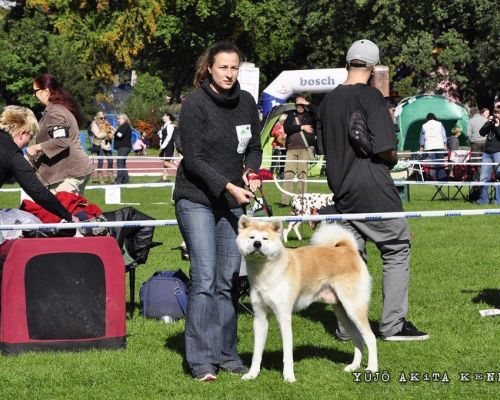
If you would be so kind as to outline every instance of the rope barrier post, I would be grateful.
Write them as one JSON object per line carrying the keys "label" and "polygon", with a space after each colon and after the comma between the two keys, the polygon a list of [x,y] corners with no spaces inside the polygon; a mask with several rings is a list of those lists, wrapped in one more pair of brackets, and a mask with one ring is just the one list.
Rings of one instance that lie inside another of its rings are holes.
{"label": "rope barrier post", "polygon": [[121,204],[121,188],[115,186],[109,185],[105,187],[105,204]]}

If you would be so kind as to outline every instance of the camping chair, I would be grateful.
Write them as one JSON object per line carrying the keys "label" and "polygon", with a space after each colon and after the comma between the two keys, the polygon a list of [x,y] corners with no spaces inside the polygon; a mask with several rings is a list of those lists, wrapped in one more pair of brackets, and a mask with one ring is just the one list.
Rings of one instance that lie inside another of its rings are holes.
{"label": "camping chair", "polygon": [[[454,182],[467,182],[472,180],[472,171],[470,167],[465,163],[469,163],[471,159],[471,150],[450,150],[448,158],[449,158],[448,171],[448,180]],[[458,184],[453,186],[455,188],[455,192],[451,198],[453,201],[460,194],[464,200],[468,200],[469,193],[465,194],[463,190],[466,186]],[[449,186],[448,191],[449,193]],[[469,188],[470,191],[470,185]]]}
{"label": "camping chair", "polygon": [[[448,159],[447,155],[443,152],[426,153],[425,155],[428,157],[422,159],[428,160],[429,164],[422,163],[422,166],[424,179],[428,181],[442,182],[446,182],[448,180],[447,171],[447,163]],[[444,183],[436,183],[434,187],[435,187],[435,191],[430,201],[432,201],[438,196],[444,200],[449,200],[449,186]],[[435,155],[430,157],[429,154]],[[438,154],[437,156],[434,154]]]}
{"label": "camping chair", "polygon": [[412,154],[408,162],[409,166],[407,171],[408,179],[412,179],[424,182],[425,178],[423,165],[421,161],[426,159],[428,155],[424,153],[417,154]]}

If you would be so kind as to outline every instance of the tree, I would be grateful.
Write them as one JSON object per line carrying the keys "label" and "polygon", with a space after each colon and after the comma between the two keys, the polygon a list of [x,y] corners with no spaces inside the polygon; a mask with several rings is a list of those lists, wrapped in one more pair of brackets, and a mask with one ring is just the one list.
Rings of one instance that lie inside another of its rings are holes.
{"label": "tree", "polygon": [[29,106],[33,106],[38,103],[32,95],[32,79],[46,67],[46,50],[48,42],[47,22],[43,15],[35,13],[28,17],[24,17],[18,20],[4,19],[4,30],[0,32],[0,86],[1,96],[6,104],[21,104]]}
{"label": "tree", "polygon": [[164,86],[160,78],[149,74],[148,72],[144,74],[140,74],[130,96],[124,104],[123,110],[133,122],[141,120],[155,127],[160,118],[166,103]]}

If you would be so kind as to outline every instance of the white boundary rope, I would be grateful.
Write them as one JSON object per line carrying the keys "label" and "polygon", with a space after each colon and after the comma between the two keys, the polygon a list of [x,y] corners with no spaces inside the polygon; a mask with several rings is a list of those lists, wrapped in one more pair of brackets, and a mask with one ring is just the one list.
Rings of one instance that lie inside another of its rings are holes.
{"label": "white boundary rope", "polygon": [[[284,222],[311,221],[346,221],[350,220],[375,221],[398,218],[413,219],[435,217],[453,217],[478,216],[496,216],[500,215],[500,208],[495,209],[463,210],[416,211],[412,212],[363,213],[297,216],[258,217],[258,219],[265,220],[280,220]],[[177,226],[177,220],[149,220],[127,221],[90,222],[68,223],[32,224],[12,224],[0,225],[0,230],[34,230],[38,229],[42,230],[55,228],[60,229],[73,229],[83,227],[89,228],[100,227],[134,227],[157,226]]]}

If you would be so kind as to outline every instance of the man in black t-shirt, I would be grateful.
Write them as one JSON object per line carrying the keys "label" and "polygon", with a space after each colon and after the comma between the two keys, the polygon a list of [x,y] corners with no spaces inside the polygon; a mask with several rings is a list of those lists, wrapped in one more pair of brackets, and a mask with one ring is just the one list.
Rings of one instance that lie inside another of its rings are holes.
{"label": "man in black t-shirt", "polygon": [[[372,74],[373,67],[379,62],[379,48],[370,40],[360,40],[353,43],[346,56],[348,75],[347,80],[324,97],[319,110],[319,119],[322,127],[321,144],[325,155],[326,165],[326,173],[329,186],[334,193],[335,209],[330,211],[341,213],[399,212],[403,210],[400,198],[390,174],[390,169],[397,163],[396,140],[393,123],[382,93],[367,84]],[[424,340],[430,337],[424,332],[418,331],[413,324],[405,319],[408,309],[408,292],[410,249],[410,233],[406,220],[401,218],[375,221],[347,221],[343,224],[355,235],[361,255],[366,262],[365,244],[368,239],[372,240],[380,251],[383,262],[383,310],[379,328],[380,334],[387,341]],[[348,137],[349,126],[360,110],[369,135],[371,155],[363,156],[356,152]],[[342,340],[347,340],[349,336],[345,328],[340,324],[336,334]]]}

